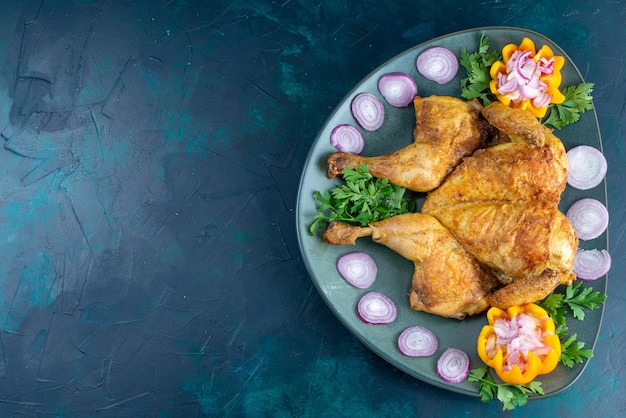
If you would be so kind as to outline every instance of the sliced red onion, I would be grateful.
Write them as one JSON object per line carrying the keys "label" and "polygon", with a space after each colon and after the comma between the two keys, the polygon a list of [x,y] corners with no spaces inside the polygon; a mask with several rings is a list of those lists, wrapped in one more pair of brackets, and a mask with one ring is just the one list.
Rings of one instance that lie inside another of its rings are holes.
{"label": "sliced red onion", "polygon": [[412,326],[405,329],[399,336],[397,341],[400,352],[405,355],[411,357],[423,357],[433,355],[438,347],[438,340],[434,333],[422,326]]}
{"label": "sliced red onion", "polygon": [[398,72],[382,75],[378,82],[378,89],[381,94],[389,104],[395,107],[405,107],[412,103],[417,93],[417,86],[413,78],[409,74]]}
{"label": "sliced red onion", "polygon": [[595,148],[586,145],[582,145],[571,149],[567,153],[569,168],[567,182],[574,188],[582,190],[587,190],[595,187],[601,183],[605,176],[607,171],[607,162],[603,154]]}
{"label": "sliced red onion", "polygon": [[458,383],[466,379],[469,374],[470,368],[470,361],[468,355],[463,350],[456,348],[447,348],[442,354],[437,362],[436,371],[438,376],[447,383]]}
{"label": "sliced red onion", "polygon": [[609,216],[608,211],[604,205],[598,200],[591,198],[583,198],[572,205],[567,211],[566,216],[574,229],[581,240],[590,240],[599,237],[605,231],[608,226]]}
{"label": "sliced red onion", "polygon": [[333,129],[330,136],[330,142],[337,150],[354,154],[359,154],[363,151],[364,145],[364,138],[357,128],[348,124],[340,124]]}
{"label": "sliced red onion", "polygon": [[426,78],[439,84],[445,84],[452,80],[458,72],[459,64],[458,60],[455,54],[447,48],[441,47],[432,47],[422,52],[418,57],[416,63],[417,70]]}
{"label": "sliced red onion", "polygon": [[355,287],[361,289],[365,289],[370,287],[375,282],[377,274],[377,266],[372,257],[365,253],[361,252],[354,252],[346,254],[339,258],[337,265],[338,272],[346,281]]}
{"label": "sliced red onion", "polygon": [[362,128],[368,131],[374,131],[380,128],[384,121],[384,106],[381,100],[372,94],[368,93],[360,93],[351,101],[351,109],[353,116]]}
{"label": "sliced red onion", "polygon": [[387,324],[393,322],[397,315],[397,308],[394,302],[390,298],[383,294],[378,292],[369,292],[360,299],[357,305],[357,313],[362,321],[369,324]]}
{"label": "sliced red onion", "polygon": [[610,254],[605,249],[599,250],[595,249],[589,250],[580,249],[577,253],[574,260],[573,269],[574,272],[579,279],[589,281],[593,281],[605,276],[610,271],[612,260]]}
{"label": "sliced red onion", "polygon": [[530,99],[535,107],[539,108],[547,106],[553,98],[548,92],[548,85],[539,78],[544,74],[552,74],[554,71],[553,65],[555,60],[552,59],[548,60],[544,58],[535,61],[531,55],[531,51],[516,50],[512,55],[506,64],[507,74],[499,74],[496,79],[499,93],[506,96],[514,102]]}

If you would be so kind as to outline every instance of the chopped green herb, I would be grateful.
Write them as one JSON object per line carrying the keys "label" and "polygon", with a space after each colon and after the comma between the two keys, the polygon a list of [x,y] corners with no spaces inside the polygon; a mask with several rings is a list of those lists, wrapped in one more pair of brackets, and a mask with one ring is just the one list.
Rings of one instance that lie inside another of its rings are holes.
{"label": "chopped green herb", "polygon": [[319,229],[324,229],[329,222],[338,221],[357,223],[364,226],[372,222],[388,218],[400,214],[412,212],[414,208],[414,201],[405,196],[406,189],[389,183],[387,179],[381,178],[374,178],[364,163],[355,169],[347,168],[341,171],[346,184],[337,186],[323,194],[317,190],[313,195],[319,203],[317,207],[318,211],[308,231],[314,236]]}
{"label": "chopped green herb", "polygon": [[551,103],[548,108],[547,115],[544,119],[543,123],[552,126],[557,129],[561,128],[580,119],[580,114],[593,108],[591,92],[593,91],[594,83],[580,83],[579,85],[566,87],[561,91],[565,97],[565,102],[558,104]]}
{"label": "chopped green herb", "polygon": [[582,363],[583,358],[593,358],[592,350],[588,349],[584,349],[585,343],[576,341],[577,334],[567,337],[568,330],[566,316],[570,313],[575,318],[579,320],[584,320],[585,316],[585,309],[593,310],[598,309],[600,305],[605,301],[606,295],[594,290],[590,287],[581,288],[582,282],[578,282],[567,286],[564,293],[554,292],[537,304],[543,307],[553,319],[557,325],[556,331],[561,341],[561,355],[560,360],[566,367],[572,367],[574,363]]}
{"label": "chopped green herb", "polygon": [[462,66],[466,69],[468,77],[461,79],[461,96],[468,100],[475,98],[479,98],[484,106],[496,100],[495,94],[491,93],[489,85],[491,80],[490,71],[491,65],[501,59],[501,54],[497,51],[489,52],[489,41],[487,36],[482,33],[480,38],[478,51],[469,54],[463,47],[459,61]]}
{"label": "chopped green herb", "polygon": [[498,399],[503,404],[503,410],[511,410],[519,406],[525,405],[528,400],[528,395],[532,393],[542,395],[544,394],[541,382],[533,381],[527,384],[517,384],[513,385],[503,383],[497,384],[491,375],[489,368],[487,366],[473,369],[472,369],[468,377],[468,381],[478,383],[480,396],[482,402],[488,402],[494,399]]}
{"label": "chopped green herb", "polygon": [[561,349],[561,354],[560,361],[566,366],[571,368],[574,364],[574,362],[578,363],[582,363],[584,358],[589,359],[593,357],[593,353],[591,349],[584,349],[585,343],[583,342],[576,341],[577,335],[575,332],[571,337],[564,342],[562,342]]}

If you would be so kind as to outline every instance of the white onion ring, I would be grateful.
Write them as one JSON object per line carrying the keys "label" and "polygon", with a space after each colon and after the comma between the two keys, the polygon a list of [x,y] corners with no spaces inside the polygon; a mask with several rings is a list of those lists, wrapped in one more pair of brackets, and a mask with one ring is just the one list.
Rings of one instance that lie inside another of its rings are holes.
{"label": "white onion ring", "polygon": [[582,145],[570,149],[567,153],[569,168],[567,180],[568,184],[573,187],[580,190],[587,190],[595,187],[601,183],[605,176],[607,171],[607,162],[603,154],[595,148],[586,145]]}
{"label": "white onion ring", "polygon": [[415,325],[407,328],[398,336],[398,348],[402,354],[411,357],[424,357],[434,354],[438,347],[438,340],[435,334],[427,328]]}
{"label": "white onion ring", "polygon": [[405,107],[412,103],[417,93],[417,86],[413,78],[409,74],[398,72],[385,74],[378,79],[378,89],[381,94],[389,104],[395,107]]}
{"label": "white onion ring", "polygon": [[337,150],[354,154],[359,154],[363,151],[364,145],[364,138],[357,128],[348,124],[340,124],[333,129],[330,135],[330,142]]}
{"label": "white onion ring", "polygon": [[470,361],[468,355],[463,350],[456,348],[447,348],[442,354],[437,362],[436,368],[437,374],[441,379],[448,383],[458,383],[466,379],[469,374],[470,368]]}
{"label": "white onion ring", "polygon": [[584,198],[572,204],[565,215],[581,240],[590,240],[598,237],[608,228],[609,216],[608,211],[604,205],[598,200],[591,198]]}
{"label": "white onion ring", "polygon": [[362,128],[368,131],[374,131],[380,128],[384,121],[384,106],[381,100],[372,94],[364,92],[355,96],[351,103],[351,109],[353,117]]}
{"label": "white onion ring", "polygon": [[392,322],[396,319],[397,313],[397,308],[394,302],[390,298],[383,294],[378,292],[369,292],[360,299],[357,305],[357,312],[361,320],[366,323],[375,325],[382,324],[387,324]]}
{"label": "white onion ring", "polygon": [[574,272],[579,279],[587,281],[593,281],[605,276],[609,271],[611,267],[612,261],[610,254],[605,249],[599,250],[595,249],[589,250],[580,249],[577,253],[574,260],[573,269]]}
{"label": "white onion ring", "polygon": [[344,255],[340,257],[337,263],[337,267],[338,271],[343,278],[354,287],[361,289],[369,288],[375,282],[377,274],[377,266],[372,257],[365,253],[361,252],[352,252]]}
{"label": "white onion ring", "polygon": [[445,84],[451,81],[457,74],[459,66],[458,58],[453,52],[446,48],[442,47],[432,47],[422,52],[418,57],[416,61],[416,67],[420,74],[426,78],[439,84]]}

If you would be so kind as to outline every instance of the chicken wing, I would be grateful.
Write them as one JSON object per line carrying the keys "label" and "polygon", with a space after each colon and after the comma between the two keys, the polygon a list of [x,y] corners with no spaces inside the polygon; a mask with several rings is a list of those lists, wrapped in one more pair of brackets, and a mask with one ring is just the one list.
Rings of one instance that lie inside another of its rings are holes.
{"label": "chicken wing", "polygon": [[415,267],[409,297],[410,305],[412,309],[451,318],[462,319],[467,315],[477,314],[488,308],[491,291],[498,283],[490,271],[483,269],[456,240],[449,231],[445,228],[433,217],[419,213],[413,213],[396,216],[373,223],[365,227],[354,226],[343,223],[332,223],[322,236],[328,243],[336,245],[354,244],[359,237],[371,236],[373,241],[386,246],[407,259],[413,261]]}
{"label": "chicken wing", "polygon": [[376,177],[386,178],[392,183],[413,191],[422,192],[432,190],[437,187],[456,165],[464,158],[486,143],[493,131],[481,115],[479,104],[445,96],[431,96],[426,98],[416,97],[414,101],[416,123],[414,131],[414,143],[397,151],[382,156],[368,157],[342,152],[332,153],[327,160],[329,179],[338,176],[344,168],[356,168],[363,162],[367,165],[371,174]]}

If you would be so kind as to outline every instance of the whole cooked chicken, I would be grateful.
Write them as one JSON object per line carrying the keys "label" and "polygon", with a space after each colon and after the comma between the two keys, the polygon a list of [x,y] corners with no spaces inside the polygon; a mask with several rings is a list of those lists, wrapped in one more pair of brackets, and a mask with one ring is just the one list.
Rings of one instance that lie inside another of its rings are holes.
{"label": "whole cooked chicken", "polygon": [[323,236],[328,243],[336,245],[355,244],[357,238],[371,236],[373,241],[386,246],[407,259],[413,261],[415,267],[409,297],[410,305],[412,309],[451,318],[462,319],[467,315],[476,314],[488,309],[490,293],[498,283],[489,270],[483,269],[446,228],[431,216],[419,213],[412,213],[396,216],[361,227],[338,222],[330,224]]}
{"label": "whole cooked chicken", "polygon": [[505,286],[493,293],[489,304],[502,308],[543,299],[560,284],[570,284],[575,278],[572,267],[578,244],[578,239],[568,220],[557,208],[566,183],[568,166],[565,150],[560,140],[527,111],[510,108],[496,101],[483,109],[482,113],[509,141],[479,150],[465,160],[449,175],[441,186],[429,194],[420,211],[437,218],[482,265],[491,268]]}
{"label": "whole cooked chicken", "polygon": [[376,177],[387,178],[389,182],[413,191],[423,192],[432,190],[438,186],[456,165],[464,158],[486,143],[492,131],[480,113],[480,105],[476,102],[467,102],[456,98],[443,96],[431,96],[429,97],[415,97],[414,103],[416,122],[413,135],[415,141],[406,147],[386,155],[370,157],[343,152],[337,152],[330,155],[327,160],[329,179],[338,176],[344,168],[356,168],[363,162],[367,165],[371,174]]}

